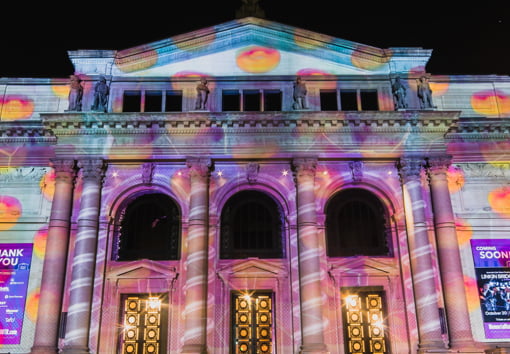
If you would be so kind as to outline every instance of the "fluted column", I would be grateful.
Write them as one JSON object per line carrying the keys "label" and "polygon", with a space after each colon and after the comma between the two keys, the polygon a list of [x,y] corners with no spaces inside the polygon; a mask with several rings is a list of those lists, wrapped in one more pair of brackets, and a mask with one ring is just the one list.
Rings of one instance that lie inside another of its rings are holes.
{"label": "fluted column", "polygon": [[419,338],[419,350],[424,352],[430,350],[444,350],[445,346],[442,337],[438,304],[439,294],[436,288],[432,254],[432,246],[429,241],[425,210],[425,201],[422,194],[421,173],[424,160],[417,158],[404,158],[400,160],[399,171],[403,185],[405,213],[408,226],[408,241],[415,299],[417,314]]}
{"label": "fluted column", "polygon": [[34,344],[30,352],[35,354],[58,353],[59,324],[66,270],[71,215],[72,211],[73,191],[76,174],[75,160],[52,160],[51,164],[55,173],[55,187],[49,223],[47,240],[43,266],[38,312],[35,330]]}
{"label": "fluted column", "polygon": [[321,275],[319,245],[318,240],[316,206],[315,200],[314,183],[317,160],[313,158],[298,158],[293,160],[293,165],[295,176],[297,192],[297,214],[299,266],[301,309],[302,333],[302,344],[300,350],[301,354],[322,353],[327,353],[327,348],[324,343],[324,335],[322,309]]}
{"label": "fluted column", "polygon": [[82,169],[83,187],[79,214],[77,224],[77,231],[72,268],[69,303],[63,352],[67,354],[84,353],[89,353],[89,339],[93,290],[99,216],[102,184],[106,166],[103,160],[91,160],[79,161],[78,166]]}
{"label": "fluted column", "polygon": [[186,273],[185,294],[185,322],[184,343],[181,353],[192,353],[201,354],[207,352],[207,286],[208,264],[208,191],[210,160],[206,158],[188,158],[187,163],[189,171],[191,185],[187,245]]}
{"label": "fluted column", "polygon": [[434,215],[434,220],[439,258],[439,265],[442,278],[449,334],[450,338],[450,344],[454,349],[474,346],[472,336],[462,267],[456,231],[455,220],[448,187],[447,170],[451,160],[447,156],[431,158],[428,162],[428,170]]}

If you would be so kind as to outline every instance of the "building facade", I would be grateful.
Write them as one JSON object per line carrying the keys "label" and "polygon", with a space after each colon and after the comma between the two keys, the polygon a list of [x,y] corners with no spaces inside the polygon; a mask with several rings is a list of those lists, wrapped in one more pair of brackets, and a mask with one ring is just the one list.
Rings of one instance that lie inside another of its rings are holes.
{"label": "building facade", "polygon": [[505,353],[510,346],[510,240],[510,168],[509,157],[510,78],[506,76],[436,76],[424,70],[433,50],[414,47],[381,49],[253,17],[248,17],[126,50],[80,50],[68,52],[76,71],[70,79],[0,78],[0,224],[2,280],[0,302],[1,352],[20,353],[363,353],[412,353],[416,352]]}

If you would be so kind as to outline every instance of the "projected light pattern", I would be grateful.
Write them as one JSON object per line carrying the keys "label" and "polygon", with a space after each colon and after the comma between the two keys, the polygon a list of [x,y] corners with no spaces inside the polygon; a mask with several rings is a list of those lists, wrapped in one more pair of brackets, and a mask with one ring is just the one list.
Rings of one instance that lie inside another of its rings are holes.
{"label": "projected light pattern", "polygon": [[265,73],[270,71],[276,67],[280,62],[280,53],[277,49],[265,47],[257,46],[254,46],[240,50],[236,56],[236,62],[239,68],[246,72],[253,73]]}
{"label": "projected light pattern", "polygon": [[484,115],[495,116],[499,114],[506,115],[510,114],[510,99],[509,95],[499,90],[487,90],[474,93],[471,97],[471,105],[473,110],[478,113]]}
{"label": "projected light pattern", "polygon": [[8,230],[15,226],[18,220],[22,213],[22,206],[20,201],[16,198],[12,196],[4,195],[0,195],[0,231]]}
{"label": "projected light pattern", "polygon": [[32,99],[24,95],[20,96],[16,95],[8,95],[0,98],[0,104],[1,120],[5,121],[20,120],[29,118],[32,116],[34,109],[34,103]]}
{"label": "projected light pattern", "polygon": [[503,217],[510,217],[510,188],[505,186],[491,191],[488,196],[488,200],[489,204],[493,210],[495,212],[499,214]]}
{"label": "projected light pattern", "polygon": [[48,234],[48,230],[45,226],[35,233],[34,238],[33,245],[34,243],[33,249],[34,253],[38,258],[43,259],[46,251],[46,243]]}

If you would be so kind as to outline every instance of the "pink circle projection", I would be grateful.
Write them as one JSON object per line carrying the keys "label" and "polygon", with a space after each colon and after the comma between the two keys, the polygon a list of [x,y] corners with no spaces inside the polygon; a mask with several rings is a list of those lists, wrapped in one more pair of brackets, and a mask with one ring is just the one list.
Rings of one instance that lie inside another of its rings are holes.
{"label": "pink circle projection", "polygon": [[278,50],[271,48],[259,46],[253,46],[241,49],[236,56],[236,63],[241,70],[251,73],[262,73],[270,71],[277,67],[280,62],[280,53]]}
{"label": "pink circle projection", "polygon": [[510,96],[500,91],[487,90],[478,92],[472,95],[471,100],[471,106],[473,110],[477,113],[489,115],[506,114],[510,113]]}
{"label": "pink circle projection", "polygon": [[488,196],[488,200],[489,204],[494,211],[502,216],[506,217],[510,217],[510,187],[503,187],[494,190],[490,192]]}
{"label": "pink circle projection", "polygon": [[34,111],[34,102],[30,99],[23,96],[8,95],[4,98],[0,98],[0,110],[2,113],[2,120],[7,121],[11,120],[24,119],[31,117]]}
{"label": "pink circle projection", "polygon": [[0,231],[9,229],[13,227],[16,223],[22,212],[21,202],[17,198],[10,196],[4,196],[0,195]]}

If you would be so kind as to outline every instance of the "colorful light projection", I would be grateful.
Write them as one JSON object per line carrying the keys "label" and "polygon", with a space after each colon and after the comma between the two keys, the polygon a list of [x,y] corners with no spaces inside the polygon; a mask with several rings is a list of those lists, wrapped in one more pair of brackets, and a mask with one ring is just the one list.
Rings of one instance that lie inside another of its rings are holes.
{"label": "colorful light projection", "polygon": [[472,109],[477,113],[485,115],[493,116],[502,115],[506,115],[510,113],[510,96],[507,94],[499,90],[487,90],[478,92],[472,95],[470,101]]}
{"label": "colorful light projection", "polygon": [[26,312],[28,319],[35,323],[37,318],[39,301],[40,297],[40,289],[38,288],[29,293],[27,296],[26,303]]}
{"label": "colorful light projection", "polygon": [[0,195],[0,231],[10,230],[17,222],[22,213],[22,206],[20,201],[16,198],[11,196],[5,195]]}
{"label": "colorful light projection", "polygon": [[36,232],[34,236],[33,246],[34,256],[35,254],[38,258],[43,259],[45,254],[46,248],[46,243],[48,234],[48,230],[45,226]]}
{"label": "colorful light projection", "polygon": [[34,104],[33,100],[25,96],[17,95],[8,95],[0,98],[0,120],[5,121],[10,121],[15,120],[26,119],[31,117],[34,111]]}
{"label": "colorful light projection", "polygon": [[498,188],[490,192],[488,196],[488,201],[490,205],[494,212],[498,213],[501,217],[510,217],[510,188],[506,186]]}
{"label": "colorful light projection", "polygon": [[259,46],[252,46],[239,50],[236,54],[236,62],[238,67],[242,70],[249,73],[265,73],[270,71],[277,67],[280,62],[281,57],[280,53],[277,49]]}
{"label": "colorful light projection", "polygon": [[369,50],[374,50],[371,47],[363,45],[357,45],[351,55],[351,62],[355,67],[366,70],[376,70],[387,64],[391,58],[392,55],[383,56],[380,62],[373,61],[366,58],[367,56],[366,52]]}
{"label": "colorful light projection", "polygon": [[151,68],[157,64],[159,56],[158,53],[155,49],[145,49],[143,57],[143,60],[134,61],[127,59],[122,59],[128,58],[138,53],[139,48],[134,48],[123,52],[122,51],[123,58],[119,58],[115,58],[114,63],[117,69],[125,73],[129,73],[141,70],[145,70]]}

